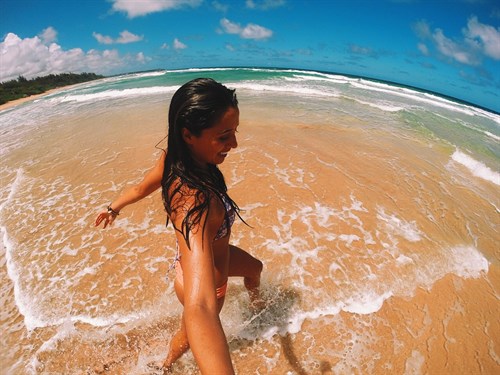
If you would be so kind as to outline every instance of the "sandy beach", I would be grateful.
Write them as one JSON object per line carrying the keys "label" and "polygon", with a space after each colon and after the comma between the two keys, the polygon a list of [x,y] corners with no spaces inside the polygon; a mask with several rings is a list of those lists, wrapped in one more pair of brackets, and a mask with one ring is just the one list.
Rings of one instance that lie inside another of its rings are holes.
{"label": "sandy beach", "polygon": [[[307,109],[317,102],[291,103],[289,97],[271,99],[247,97],[243,91],[240,97],[239,145],[221,166],[232,198],[239,204],[250,227],[236,221],[231,243],[249,250],[264,262],[263,290],[269,306],[257,315],[251,313],[241,280],[230,280],[227,298],[221,316],[237,374],[495,374],[500,368],[500,323],[498,319],[500,275],[498,240],[498,186],[487,181],[471,180],[465,168],[450,163],[452,148],[383,122],[373,123],[345,112],[327,118]],[[172,228],[165,228],[165,216],[159,192],[124,210],[111,229],[104,231],[93,228],[94,215],[130,184],[139,181],[161,153],[153,147],[165,134],[169,96],[130,101],[113,107],[103,107],[101,102],[81,105],[50,119],[22,137],[22,147],[8,149],[0,178],[7,183],[0,193],[5,260],[0,267],[0,283],[9,286],[2,294],[2,363],[15,374],[157,374],[148,364],[161,362],[179,321],[180,306],[175,297],[168,269],[176,252]],[[198,373],[191,353],[177,364],[174,374]]]}

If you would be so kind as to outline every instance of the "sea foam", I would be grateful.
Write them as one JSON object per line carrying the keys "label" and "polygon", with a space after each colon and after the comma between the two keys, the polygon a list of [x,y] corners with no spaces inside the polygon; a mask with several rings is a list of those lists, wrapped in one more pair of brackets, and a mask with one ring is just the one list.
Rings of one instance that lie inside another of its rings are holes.
{"label": "sea foam", "polygon": [[500,174],[492,170],[488,167],[482,163],[476,160],[464,153],[456,149],[451,158],[456,162],[464,166],[475,176],[491,182],[496,185],[500,185]]}
{"label": "sea foam", "polygon": [[[13,284],[14,290],[14,299],[17,307],[25,319],[25,324],[29,329],[34,328],[40,324],[39,320],[35,318],[30,318],[30,301],[22,292],[20,285],[20,272],[13,258],[13,254],[15,250],[15,245],[13,241],[10,237],[6,227],[1,224],[0,231],[2,234],[2,240],[5,251],[7,273]],[[14,180],[11,184],[9,194],[7,198],[0,206],[0,214],[4,209],[4,208],[12,202],[24,181],[25,181],[24,170],[20,168],[16,171],[16,176]]]}
{"label": "sea foam", "polygon": [[489,263],[488,261],[479,250],[471,246],[458,246],[451,249],[451,255],[449,259],[449,266],[452,273],[464,278],[478,278],[484,272],[488,272],[489,267]]}
{"label": "sea foam", "polygon": [[278,85],[255,83],[249,83],[236,83],[231,85],[232,88],[241,89],[245,89],[253,91],[274,92],[295,94],[310,95],[326,97],[338,97],[338,93],[334,92],[317,89],[313,88],[309,88],[299,85]]}
{"label": "sea foam", "polygon": [[119,90],[109,90],[97,93],[88,94],[72,95],[68,95],[51,99],[52,101],[61,102],[84,102],[101,100],[121,98],[125,98],[135,96],[158,95],[158,94],[173,93],[177,88],[177,86],[169,86],[165,87],[161,86],[156,86],[152,87],[138,88]]}

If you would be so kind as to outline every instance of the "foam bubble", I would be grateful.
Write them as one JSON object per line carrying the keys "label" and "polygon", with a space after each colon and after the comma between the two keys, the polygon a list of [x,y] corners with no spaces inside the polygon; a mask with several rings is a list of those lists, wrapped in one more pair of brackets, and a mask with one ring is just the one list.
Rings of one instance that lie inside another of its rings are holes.
{"label": "foam bubble", "polygon": [[403,265],[407,264],[414,263],[413,259],[412,259],[409,257],[401,254],[397,257],[396,261],[398,264]]}
{"label": "foam bubble", "polygon": [[422,373],[422,367],[425,363],[425,359],[423,355],[418,351],[417,350],[413,350],[411,356],[406,360],[405,367],[405,375],[418,375]]}
{"label": "foam bubble", "polygon": [[338,236],[338,239],[346,243],[347,246],[350,246],[352,242],[361,240],[360,239],[360,237],[356,235],[352,234],[350,235],[344,234],[342,234]]}
{"label": "foam bubble", "polygon": [[488,272],[489,267],[489,263],[488,261],[479,250],[472,246],[458,246],[451,249],[451,256],[449,260],[449,271],[463,278],[478,278],[484,272]]}
{"label": "foam bubble", "polygon": [[372,291],[365,291],[367,292],[353,296],[349,297],[344,303],[342,310],[347,312],[359,314],[370,314],[380,310],[385,300],[386,300],[392,296],[391,290],[382,294],[378,294]]}
{"label": "foam bubble", "polygon": [[496,185],[500,185],[500,174],[492,170],[488,167],[482,163],[476,160],[464,153],[456,149],[451,158],[456,162],[464,166],[475,176],[491,182]]}
{"label": "foam bubble", "polygon": [[399,218],[395,215],[386,214],[383,208],[379,207],[377,210],[377,218],[385,223],[386,230],[388,228],[389,233],[393,233],[401,236],[407,240],[411,242],[416,242],[421,240],[421,233],[417,227],[417,225],[414,221],[412,222],[407,222]]}

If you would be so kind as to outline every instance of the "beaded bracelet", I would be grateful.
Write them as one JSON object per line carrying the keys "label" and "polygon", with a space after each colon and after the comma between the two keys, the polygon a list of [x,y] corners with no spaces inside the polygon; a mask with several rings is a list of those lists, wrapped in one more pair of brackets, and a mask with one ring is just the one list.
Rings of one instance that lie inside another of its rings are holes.
{"label": "beaded bracelet", "polygon": [[116,211],[111,208],[111,205],[108,205],[107,208],[107,212],[112,215],[114,216],[118,216],[119,214],[120,213]]}

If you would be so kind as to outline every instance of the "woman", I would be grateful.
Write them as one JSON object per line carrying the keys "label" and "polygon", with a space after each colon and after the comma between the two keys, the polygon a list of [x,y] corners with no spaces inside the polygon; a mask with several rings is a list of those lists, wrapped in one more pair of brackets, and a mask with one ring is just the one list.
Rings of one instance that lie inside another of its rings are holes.
{"label": "woman", "polygon": [[239,215],[239,208],[228,195],[224,178],[217,165],[222,163],[230,150],[237,147],[236,133],[239,123],[239,110],[235,92],[211,79],[199,78],[184,84],[172,97],[169,112],[168,147],[151,171],[146,174],[142,182],[126,191],[108,206],[107,212],[99,213],[95,226],[112,224],[122,208],[149,195],[161,186],[163,200],[168,217],[175,229],[178,248],[175,262],[176,276],[174,285],[177,296],[184,307],[180,328],[172,339],[167,357],[163,366],[165,372],[170,371],[174,362],[190,347],[202,374],[233,374],[234,372],[225,335],[219,317],[224,301],[228,276],[242,276],[252,304],[256,307],[263,305],[259,295],[260,276],[262,271],[263,263],[241,249],[229,244],[230,232],[235,215]]}

